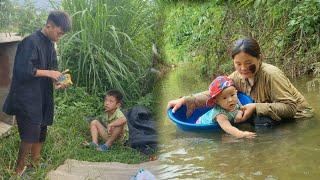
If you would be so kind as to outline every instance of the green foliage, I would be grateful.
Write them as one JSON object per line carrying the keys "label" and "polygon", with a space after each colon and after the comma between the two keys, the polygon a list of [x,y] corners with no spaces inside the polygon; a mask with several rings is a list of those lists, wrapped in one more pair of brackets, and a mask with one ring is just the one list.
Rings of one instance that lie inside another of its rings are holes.
{"label": "green foliage", "polygon": [[152,104],[153,106],[152,102],[155,100],[153,100],[154,98],[152,93],[150,93],[146,94],[145,96],[143,96],[137,100],[131,101],[127,103],[128,106],[131,107],[129,106],[139,105],[149,107],[151,110],[152,108]]}
{"label": "green foliage", "polygon": [[319,33],[320,27],[320,3],[316,1],[305,1],[296,5],[293,9],[290,15],[290,20],[288,23],[288,31],[292,33],[293,34],[300,30],[303,35],[304,36],[308,36]]}
{"label": "green foliage", "polygon": [[296,1],[274,0],[239,0],[235,1],[221,1],[196,3],[188,1],[172,2],[167,1],[166,14],[166,20],[164,28],[165,50],[168,62],[191,61],[197,61],[201,60],[204,63],[200,67],[203,74],[208,77],[220,74],[230,73],[233,69],[229,54],[233,41],[240,37],[247,36],[257,39],[261,46],[263,56],[265,61],[275,64],[280,67],[292,76],[303,74],[308,65],[318,61],[320,56],[320,50],[319,46],[320,38],[320,5],[319,1],[311,0],[300,2]]}
{"label": "green foliage", "polygon": [[307,87],[308,91],[315,90],[317,89],[320,90],[320,62],[316,62],[318,63],[314,63],[309,66],[310,69],[314,76],[314,78],[311,78],[313,79],[307,82]]}
{"label": "green foliage", "polygon": [[34,2],[34,0],[26,0],[23,4],[19,4],[18,2],[7,0],[1,0],[0,3],[0,31],[5,32],[17,32],[23,35],[29,34],[38,29],[44,26],[46,20],[47,14],[48,13],[41,9],[36,9]]}
{"label": "green foliage", "polygon": [[125,97],[129,99],[138,98],[148,91],[147,78],[145,76],[151,64],[152,46],[152,40],[155,35],[154,28],[155,21],[154,4],[147,1],[129,1],[122,0],[118,1],[106,0],[88,1],[90,0],[71,0],[62,2],[63,8],[72,14],[73,22],[73,27],[72,32],[65,37],[59,47],[61,54],[61,60],[60,62],[62,69],[67,68],[71,70],[77,86],[86,87],[89,92],[100,92],[112,88],[116,88],[125,93]]}
{"label": "green foliage", "polygon": [[[201,70],[206,76],[210,76],[213,74],[224,72],[220,67],[221,64],[226,63],[227,59],[227,53],[226,55],[228,40],[224,36],[228,31],[224,25],[227,20],[227,11],[223,9],[223,7],[210,2],[200,4],[194,3],[183,3],[173,6],[167,8],[167,20],[165,30],[166,53],[169,57],[169,61],[177,62],[178,61],[189,61],[193,59],[195,61],[201,61]],[[213,59],[218,61],[212,61]]]}
{"label": "green foliage", "polygon": [[36,9],[35,5],[33,0],[26,0],[22,6],[18,6],[17,13],[17,23],[19,31],[19,32],[21,35],[25,35],[29,34],[33,32],[37,29],[39,29],[43,27],[45,25],[48,13],[44,10],[40,9]]}
{"label": "green foliage", "polygon": [[12,31],[12,27],[10,25],[13,19],[13,13],[11,12],[14,8],[13,3],[9,0],[1,0],[0,3],[0,31],[5,31],[9,32]]}
{"label": "green foliage", "polygon": [[81,112],[80,117],[88,116],[92,116],[103,113],[104,107],[103,109],[104,94],[91,95],[86,92],[85,88],[70,87],[65,91],[61,90],[61,91],[56,93],[55,99],[56,103],[55,102],[56,107],[55,114],[57,116],[61,116],[68,113],[69,112],[79,111]]}

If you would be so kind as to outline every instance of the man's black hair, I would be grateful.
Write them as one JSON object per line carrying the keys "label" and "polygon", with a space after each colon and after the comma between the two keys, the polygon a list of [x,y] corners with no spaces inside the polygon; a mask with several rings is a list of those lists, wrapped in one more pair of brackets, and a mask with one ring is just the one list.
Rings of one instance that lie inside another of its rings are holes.
{"label": "man's black hair", "polygon": [[65,33],[71,30],[71,19],[68,13],[65,12],[60,10],[55,10],[50,12],[47,21],[47,25],[50,22],[52,22],[55,26],[60,27],[63,32]]}

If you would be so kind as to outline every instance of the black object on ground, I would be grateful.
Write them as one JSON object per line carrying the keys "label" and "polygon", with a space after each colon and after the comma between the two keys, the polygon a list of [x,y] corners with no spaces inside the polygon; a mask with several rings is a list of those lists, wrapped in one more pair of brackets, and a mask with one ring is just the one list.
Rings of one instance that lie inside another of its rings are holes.
{"label": "black object on ground", "polygon": [[147,108],[143,106],[134,106],[134,107],[128,110],[125,114],[125,115],[127,119],[129,131],[129,136],[128,145],[133,148],[136,149],[142,153],[148,155],[155,154],[157,150],[158,138],[158,134],[156,130],[156,123],[152,115],[151,111]]}

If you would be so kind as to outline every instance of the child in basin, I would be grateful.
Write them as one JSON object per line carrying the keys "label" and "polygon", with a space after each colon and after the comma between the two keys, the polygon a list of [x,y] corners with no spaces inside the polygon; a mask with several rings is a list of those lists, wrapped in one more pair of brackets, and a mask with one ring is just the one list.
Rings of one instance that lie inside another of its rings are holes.
{"label": "child in basin", "polygon": [[[120,109],[122,102],[123,96],[121,92],[117,90],[109,90],[106,94],[104,102],[105,114],[101,117],[99,117],[90,122],[90,130],[92,138],[92,142],[84,142],[83,144],[84,146],[93,147],[100,151],[107,151],[112,145],[116,140],[120,140],[122,142],[126,141],[128,137],[128,129],[127,122],[126,118]],[[98,145],[98,136],[101,136],[105,143]]]}
{"label": "child in basin", "polygon": [[232,124],[241,122],[243,121],[242,117],[245,109],[244,110],[237,96],[237,91],[232,80],[226,76],[219,76],[209,85],[209,90],[211,98],[207,102],[207,106],[214,107],[206,113],[201,116],[196,122],[198,124],[211,124],[217,122],[224,131],[238,138],[244,138],[242,137],[251,138],[257,136],[254,132],[242,131],[232,125]]}

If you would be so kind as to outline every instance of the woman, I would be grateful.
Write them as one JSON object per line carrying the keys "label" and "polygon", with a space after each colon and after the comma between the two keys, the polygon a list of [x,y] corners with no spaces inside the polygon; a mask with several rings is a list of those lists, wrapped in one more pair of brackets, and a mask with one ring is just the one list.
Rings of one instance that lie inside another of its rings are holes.
{"label": "woman", "polygon": [[[254,39],[248,38],[244,38],[236,41],[232,50],[231,55],[236,71],[232,73],[229,77],[234,80],[237,90],[245,93],[253,98],[255,103],[245,105],[246,109],[243,116],[243,120],[248,120],[251,116],[255,117],[254,120],[257,124],[273,124],[285,119],[289,119],[307,117],[312,117],[312,111],[305,99],[301,94],[292,84],[280,69],[272,65],[262,62],[262,59],[259,44]],[[205,106],[207,101],[210,97],[208,91],[205,91],[197,94],[170,101],[168,104],[168,108],[173,106],[174,113],[181,105],[186,104],[188,110],[187,115],[191,114],[195,108]]]}

